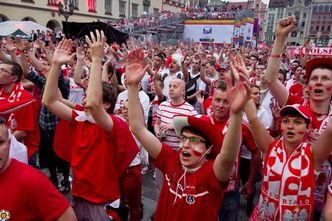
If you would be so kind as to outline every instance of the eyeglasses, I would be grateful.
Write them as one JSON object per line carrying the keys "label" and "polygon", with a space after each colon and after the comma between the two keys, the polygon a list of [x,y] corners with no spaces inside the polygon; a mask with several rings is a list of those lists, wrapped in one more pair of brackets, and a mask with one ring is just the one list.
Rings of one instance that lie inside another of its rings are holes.
{"label": "eyeglasses", "polygon": [[206,141],[201,139],[197,137],[189,137],[182,135],[180,138],[180,142],[183,143],[187,141],[185,140],[189,140],[189,143],[194,144],[205,143]]}
{"label": "eyeglasses", "polygon": [[11,72],[4,68],[0,68],[0,72],[7,72],[5,73],[11,74]]}

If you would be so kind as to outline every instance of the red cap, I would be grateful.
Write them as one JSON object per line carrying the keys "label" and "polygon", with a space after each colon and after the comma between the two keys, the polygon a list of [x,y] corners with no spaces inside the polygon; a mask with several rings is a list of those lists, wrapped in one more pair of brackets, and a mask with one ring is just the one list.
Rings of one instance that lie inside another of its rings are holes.
{"label": "red cap", "polygon": [[208,138],[211,144],[213,144],[212,150],[216,148],[220,149],[222,145],[222,141],[221,137],[222,131],[218,129],[209,121],[199,118],[199,116],[188,116],[178,115],[173,118],[173,123],[176,134],[180,137],[181,135],[182,129],[187,126],[193,127],[201,132]]}
{"label": "red cap", "polygon": [[282,117],[283,117],[290,113],[291,111],[295,111],[299,113],[302,117],[310,121],[311,121],[312,116],[311,111],[309,108],[299,104],[295,104],[291,105],[287,105],[283,107],[280,111],[281,118]]}
{"label": "red cap", "polygon": [[321,66],[321,65],[326,67],[332,70],[332,58],[315,58],[308,61],[305,67],[306,71],[306,78],[308,81],[312,72],[316,67]]}

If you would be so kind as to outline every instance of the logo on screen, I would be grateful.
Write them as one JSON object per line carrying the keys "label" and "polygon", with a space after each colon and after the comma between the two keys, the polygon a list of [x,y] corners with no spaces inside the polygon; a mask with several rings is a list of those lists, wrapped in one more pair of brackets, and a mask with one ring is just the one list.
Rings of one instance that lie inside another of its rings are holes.
{"label": "logo on screen", "polygon": [[212,34],[212,28],[210,27],[204,27],[203,30],[203,34]]}

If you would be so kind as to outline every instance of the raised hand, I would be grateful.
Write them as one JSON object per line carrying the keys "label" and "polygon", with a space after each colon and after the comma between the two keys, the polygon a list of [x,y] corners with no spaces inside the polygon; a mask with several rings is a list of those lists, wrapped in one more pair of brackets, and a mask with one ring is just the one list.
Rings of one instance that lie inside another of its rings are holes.
{"label": "raised hand", "polygon": [[72,40],[70,39],[66,39],[62,41],[61,41],[56,48],[53,55],[53,59],[52,61],[53,63],[62,64],[68,63],[74,58],[75,54],[71,54],[72,46]]}
{"label": "raised hand", "polygon": [[13,38],[8,37],[6,42],[5,47],[6,48],[8,52],[14,52],[16,49],[16,47],[12,39]]}
{"label": "raised hand", "polygon": [[16,37],[15,40],[16,45],[18,50],[21,51],[28,50],[26,49],[30,48],[29,42],[18,37]]}
{"label": "raised hand", "polygon": [[77,47],[76,50],[76,56],[77,60],[83,60],[85,56],[85,53],[82,47]]}
{"label": "raised hand", "polygon": [[149,67],[149,65],[144,62],[144,53],[143,49],[139,48],[141,49],[136,49],[129,53],[127,57],[126,72],[125,70],[126,76],[126,80],[128,85],[132,84],[132,85],[140,83],[141,79],[142,79],[146,72]]}
{"label": "raised hand", "polygon": [[95,32],[95,36],[93,32],[90,32],[90,39],[87,34],[85,37],[85,39],[91,49],[91,58],[93,59],[97,58],[102,59],[102,57],[104,54],[104,47],[106,40],[106,38],[103,31],[96,30]]}
{"label": "raised hand", "polygon": [[238,72],[239,74],[239,80],[235,82],[234,86],[232,82],[233,80],[230,74],[228,72],[225,76],[225,79],[227,87],[227,97],[230,104],[230,108],[233,113],[238,113],[242,111],[245,105],[250,98],[251,90],[248,79],[245,75],[245,74]]}
{"label": "raised hand", "polygon": [[284,18],[279,20],[279,21],[276,28],[275,32],[276,36],[281,37],[287,37],[287,36],[292,30],[295,25],[296,21],[296,20],[295,16],[291,16]]}

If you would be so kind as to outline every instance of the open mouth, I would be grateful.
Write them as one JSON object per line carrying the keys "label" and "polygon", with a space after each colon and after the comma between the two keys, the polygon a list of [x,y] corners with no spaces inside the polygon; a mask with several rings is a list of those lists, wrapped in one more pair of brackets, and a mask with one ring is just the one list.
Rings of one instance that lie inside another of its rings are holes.
{"label": "open mouth", "polygon": [[319,94],[323,92],[324,91],[320,89],[316,89],[315,88],[314,93],[318,93]]}
{"label": "open mouth", "polygon": [[184,157],[191,157],[191,154],[189,152],[185,151],[183,151],[182,154]]}
{"label": "open mouth", "polygon": [[296,134],[292,132],[287,132],[287,136],[294,136]]}

